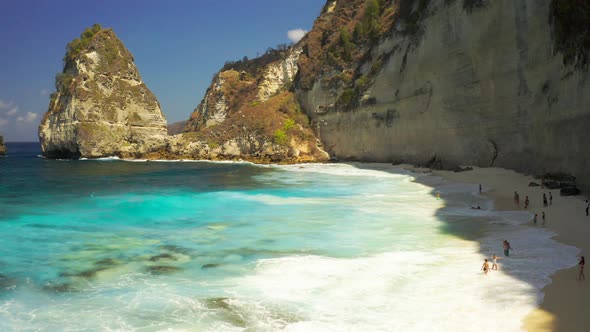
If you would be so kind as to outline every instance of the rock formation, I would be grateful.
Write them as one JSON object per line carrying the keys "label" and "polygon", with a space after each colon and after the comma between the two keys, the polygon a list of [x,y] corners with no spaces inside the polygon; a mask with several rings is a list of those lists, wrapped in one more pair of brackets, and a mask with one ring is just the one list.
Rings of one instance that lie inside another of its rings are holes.
{"label": "rock formation", "polygon": [[298,100],[319,128],[319,134],[327,152],[340,159],[423,164],[430,162],[446,168],[462,165],[497,166],[538,174],[559,171],[575,175],[582,186],[590,187],[590,151],[587,147],[590,140],[590,82],[587,68],[590,37],[585,32],[590,21],[590,6],[557,7],[572,1],[532,0],[515,1],[511,0],[479,1],[462,0],[396,1],[393,7],[389,1],[330,1],[306,38],[305,51],[299,60],[300,72],[295,84]]}
{"label": "rock formation", "polygon": [[111,29],[103,29],[96,25],[87,30],[77,39],[68,44],[63,73],[56,76],[56,92],[52,94],[48,110],[43,119],[39,128],[39,136],[44,155],[51,158],[95,158],[113,156],[136,158],[161,148],[165,143],[167,133],[166,120],[155,97],[142,80],[134,63],[133,57]]}
{"label": "rock formation", "polygon": [[5,155],[7,151],[5,145],[4,146],[4,141],[3,136],[0,136],[0,156]]}
{"label": "rock formation", "polygon": [[174,135],[181,134],[183,131],[186,125],[187,121],[186,120],[184,121],[175,122],[173,123],[169,123],[167,126],[167,131],[168,135]]}
{"label": "rock formation", "polygon": [[215,77],[203,100],[195,110],[187,123],[183,136],[187,141],[207,143],[208,151],[205,156],[210,159],[242,159],[260,162],[295,162],[326,161],[329,155],[323,151],[310,126],[308,118],[299,106],[292,91],[289,91],[298,69],[296,64],[302,49],[297,45],[290,48],[283,47],[277,50],[271,50],[261,57],[254,59],[227,63]]}
{"label": "rock formation", "polygon": [[[110,154],[141,158],[244,159],[261,162],[294,162],[327,160],[324,149],[337,159],[388,162],[405,162],[452,169],[460,165],[499,166],[530,173],[562,172],[576,176],[581,187],[590,187],[590,151],[586,145],[590,138],[590,81],[588,76],[590,4],[572,0],[346,0],[328,0],[309,33],[296,45],[273,50],[258,58],[227,63],[214,78],[202,101],[191,115],[182,134],[165,138],[165,121],[153,96],[141,82],[128,53],[110,30],[100,30],[80,52],[69,52],[63,74],[57,78],[57,91],[39,131],[46,155],[57,156],[100,156]],[[119,61],[111,66],[113,53]]]}

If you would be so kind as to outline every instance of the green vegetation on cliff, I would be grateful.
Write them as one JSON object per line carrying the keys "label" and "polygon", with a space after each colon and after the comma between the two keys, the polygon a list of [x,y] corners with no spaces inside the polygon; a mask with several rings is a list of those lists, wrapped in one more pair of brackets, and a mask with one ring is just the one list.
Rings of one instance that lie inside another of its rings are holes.
{"label": "green vegetation on cliff", "polygon": [[102,30],[101,24],[94,24],[94,25],[85,29],[82,33],[79,38],[76,38],[66,45],[66,54],[64,57],[64,62],[75,60],[79,55],[81,51],[89,47],[93,36],[97,33]]}

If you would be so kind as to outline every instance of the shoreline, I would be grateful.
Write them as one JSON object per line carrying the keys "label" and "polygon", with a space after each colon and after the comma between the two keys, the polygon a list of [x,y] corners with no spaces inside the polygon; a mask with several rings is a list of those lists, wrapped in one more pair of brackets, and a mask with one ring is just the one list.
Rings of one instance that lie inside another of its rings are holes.
{"label": "shoreline", "polygon": [[[585,196],[559,196],[559,189],[550,190],[539,187],[528,187],[529,182],[541,182],[531,176],[500,168],[475,168],[470,171],[459,172],[432,170],[432,175],[439,176],[448,181],[463,183],[481,184],[483,188],[482,194],[493,201],[493,211],[527,211],[538,214],[538,222],[536,226],[532,222],[526,223],[528,227],[542,227],[541,211],[545,211],[547,215],[547,223],[545,228],[557,234],[552,238],[561,243],[575,247],[580,250],[577,257],[587,254],[590,250],[590,241],[587,237],[590,233],[590,218],[585,215]],[[577,281],[578,265],[571,268],[559,270],[550,276],[551,282],[542,289],[544,297],[538,308],[529,313],[523,320],[522,329],[531,332],[547,332],[551,331],[564,332],[586,331],[590,323],[590,317],[587,313],[587,309],[590,305],[590,281]],[[542,202],[542,193],[553,194],[553,204],[544,208]],[[518,208],[513,201],[513,193],[516,189],[521,197],[521,203]],[[523,208],[525,196],[529,196],[530,204],[528,210]],[[416,171],[427,171],[407,165],[397,166]]]}

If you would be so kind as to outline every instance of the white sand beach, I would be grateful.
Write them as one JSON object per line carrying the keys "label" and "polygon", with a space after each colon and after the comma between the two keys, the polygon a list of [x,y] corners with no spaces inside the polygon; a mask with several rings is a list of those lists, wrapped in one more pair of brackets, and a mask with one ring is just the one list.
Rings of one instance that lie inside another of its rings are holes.
{"label": "white sand beach", "polygon": [[[524,209],[525,196],[529,196],[530,204],[527,210],[533,213],[537,213],[539,222],[536,227],[541,227],[541,213],[545,210],[547,221],[545,227],[557,233],[556,240],[563,243],[577,247],[581,250],[580,255],[587,255],[590,251],[590,218],[585,213],[585,196],[560,196],[558,189],[550,190],[540,187],[529,187],[530,182],[541,183],[538,179],[512,171],[498,168],[476,168],[471,171],[460,172],[442,171],[432,171],[433,174],[455,182],[479,184],[483,185],[484,195],[494,200],[494,209],[507,211]],[[540,308],[530,313],[524,320],[524,329],[531,332],[544,331],[561,331],[565,332],[588,331],[590,324],[590,280],[584,281],[578,281],[578,266],[572,268],[559,271],[552,276],[552,283],[544,288],[545,297]],[[542,194],[546,193],[548,197],[550,191],[553,196],[553,203],[547,207],[543,207]],[[513,199],[513,191],[518,191],[520,198],[520,207],[515,205]],[[535,227],[531,220],[531,227]]]}

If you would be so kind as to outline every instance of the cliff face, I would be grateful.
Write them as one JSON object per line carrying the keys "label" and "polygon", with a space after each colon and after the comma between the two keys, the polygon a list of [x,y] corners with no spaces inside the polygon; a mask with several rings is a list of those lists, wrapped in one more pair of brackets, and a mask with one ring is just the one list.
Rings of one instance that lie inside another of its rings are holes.
{"label": "cliff face", "polygon": [[296,47],[272,50],[260,58],[229,63],[216,75],[205,96],[188,121],[181,139],[194,143],[201,142],[206,146],[206,151],[201,150],[200,154],[207,159],[243,159],[261,162],[292,162],[325,161],[329,157],[322,149],[311,128],[307,117],[296,102],[294,94],[289,89],[297,72],[297,61],[302,48]]}
{"label": "cliff face", "polygon": [[7,151],[5,145],[4,146],[4,141],[3,136],[0,136],[0,155],[5,155]]}
{"label": "cliff face", "polygon": [[[576,63],[564,64],[564,55],[571,55],[576,46],[566,42],[561,50],[556,46],[555,19],[551,19],[556,2],[548,0],[524,0],[466,1],[430,0],[403,7],[409,1],[400,1],[398,7],[393,7],[393,28],[379,35],[376,42],[351,44],[350,61],[339,64],[345,56],[346,40],[335,43],[336,65],[323,65],[316,69],[308,64],[323,58],[312,55],[323,47],[321,37],[329,44],[334,29],[356,30],[353,24],[343,23],[339,17],[348,5],[331,2],[335,7],[333,12],[324,12],[308,36],[309,59],[299,64],[311,69],[301,75],[303,80],[295,83],[299,100],[312,119],[319,125],[319,133],[328,153],[339,158],[371,161],[425,163],[432,159],[446,167],[465,164],[484,166],[498,166],[538,174],[550,171],[561,171],[575,175],[585,187],[590,187],[590,149],[586,148],[590,137],[590,83],[587,70],[575,65],[583,62],[583,52],[573,56]],[[377,20],[386,17],[388,5],[384,3]],[[348,70],[352,78],[342,76]],[[363,5],[357,0],[356,9]]]}
{"label": "cliff face", "polygon": [[133,62],[133,56],[124,46],[112,30],[95,26],[88,29],[77,39],[68,45],[63,72],[56,77],[56,92],[52,94],[49,108],[43,119],[39,128],[39,136],[43,152],[47,157],[58,158],[76,158],[81,157],[94,158],[110,156],[117,156],[130,158],[141,157],[145,154],[160,148],[165,142],[167,134],[166,120],[160,109],[159,103],[142,80]]}

